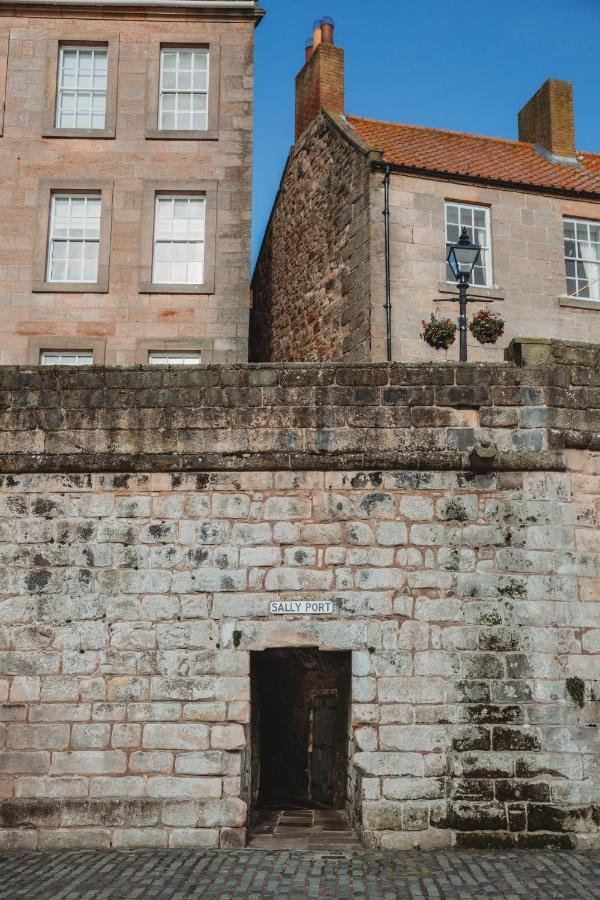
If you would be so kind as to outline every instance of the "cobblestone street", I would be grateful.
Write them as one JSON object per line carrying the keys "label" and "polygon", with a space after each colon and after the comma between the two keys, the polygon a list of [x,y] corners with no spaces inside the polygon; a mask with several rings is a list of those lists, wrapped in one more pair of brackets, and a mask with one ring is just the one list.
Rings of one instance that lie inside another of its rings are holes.
{"label": "cobblestone street", "polygon": [[186,851],[93,852],[78,851],[0,856],[0,898],[71,898],[170,898],[199,897],[223,900],[278,898],[428,898],[566,898],[600,898],[600,853],[506,851],[429,853],[380,853],[376,852],[328,853],[220,851]]}

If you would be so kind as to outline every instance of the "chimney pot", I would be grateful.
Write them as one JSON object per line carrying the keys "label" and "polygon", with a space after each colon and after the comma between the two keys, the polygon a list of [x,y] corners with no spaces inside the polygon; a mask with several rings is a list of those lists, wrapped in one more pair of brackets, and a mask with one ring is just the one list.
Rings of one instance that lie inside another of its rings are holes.
{"label": "chimney pot", "polygon": [[541,145],[552,156],[575,159],[576,155],[573,98],[573,88],[570,82],[548,79],[519,113],[519,140]]}
{"label": "chimney pot", "polygon": [[334,31],[333,20],[326,17],[314,23],[313,38],[307,43],[305,64],[296,79],[296,110],[295,133],[297,140],[321,110],[325,109],[334,114],[340,115],[344,114],[344,50],[333,43],[333,35]]}
{"label": "chimney pot", "polygon": [[330,45],[334,45],[334,20],[327,16],[322,19],[320,24],[321,28],[321,39],[323,44]]}
{"label": "chimney pot", "polygon": [[321,25],[321,21],[316,19],[313,25],[313,49],[315,49],[320,45],[322,40]]}

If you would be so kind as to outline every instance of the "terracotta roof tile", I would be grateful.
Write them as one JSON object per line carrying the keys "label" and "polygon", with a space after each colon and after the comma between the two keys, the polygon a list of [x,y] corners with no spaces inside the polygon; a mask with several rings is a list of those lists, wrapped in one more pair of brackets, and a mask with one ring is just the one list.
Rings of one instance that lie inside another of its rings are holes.
{"label": "terracotta roof tile", "polygon": [[411,125],[391,123],[347,115],[346,120],[361,138],[374,149],[383,149],[385,161],[405,167],[458,176],[474,177],[490,181],[590,194],[600,194],[600,154],[577,153],[578,165],[558,163],[546,158],[533,144]]}

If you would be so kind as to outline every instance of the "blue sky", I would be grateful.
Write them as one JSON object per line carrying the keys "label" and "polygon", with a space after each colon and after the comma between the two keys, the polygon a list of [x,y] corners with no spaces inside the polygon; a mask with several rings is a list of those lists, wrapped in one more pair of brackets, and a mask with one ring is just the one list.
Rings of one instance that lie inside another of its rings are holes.
{"label": "blue sky", "polygon": [[336,43],[346,50],[346,111],[358,115],[509,138],[517,138],[517,112],[549,76],[574,82],[577,148],[600,152],[600,105],[598,93],[598,42],[600,38],[600,0],[484,0],[452,3],[441,0],[317,0],[261,0],[268,13],[256,34],[256,101],[253,244],[256,256],[286,158],[293,140],[294,102],[294,77],[303,64],[305,42],[314,20],[328,14],[336,20]]}

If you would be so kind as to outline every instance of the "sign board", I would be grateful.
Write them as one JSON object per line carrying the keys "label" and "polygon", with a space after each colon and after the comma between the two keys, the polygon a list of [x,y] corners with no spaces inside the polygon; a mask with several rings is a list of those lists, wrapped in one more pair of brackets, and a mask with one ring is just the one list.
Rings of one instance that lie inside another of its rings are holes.
{"label": "sign board", "polygon": [[274,601],[270,603],[270,613],[274,615],[307,615],[330,614],[334,613],[334,605],[332,601],[319,601],[299,600],[297,601]]}

